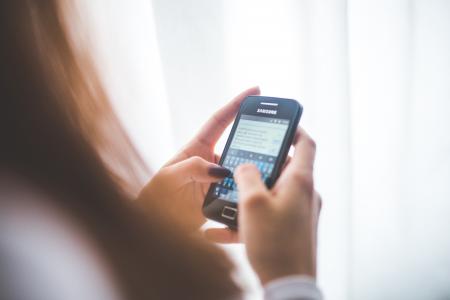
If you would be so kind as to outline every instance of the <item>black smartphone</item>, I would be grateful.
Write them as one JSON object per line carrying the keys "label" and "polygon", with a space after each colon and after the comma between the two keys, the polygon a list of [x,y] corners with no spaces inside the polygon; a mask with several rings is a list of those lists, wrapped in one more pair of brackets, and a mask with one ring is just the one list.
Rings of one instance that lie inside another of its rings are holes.
{"label": "black smartphone", "polygon": [[237,229],[238,203],[238,193],[236,184],[233,178],[233,173],[237,166],[244,163],[251,163],[257,166],[268,189],[272,187],[279,175],[291,145],[303,110],[302,106],[296,100],[261,96],[249,96],[242,102],[221,158],[219,164],[231,171],[231,175],[221,181],[210,186],[203,205],[203,213],[208,218],[227,225],[232,229]]}

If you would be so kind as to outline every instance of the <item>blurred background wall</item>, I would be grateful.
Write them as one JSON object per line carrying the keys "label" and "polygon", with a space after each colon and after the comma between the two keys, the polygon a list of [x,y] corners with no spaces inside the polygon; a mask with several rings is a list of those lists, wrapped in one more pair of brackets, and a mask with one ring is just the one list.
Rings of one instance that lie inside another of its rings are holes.
{"label": "blurred background wall", "polygon": [[[312,134],[318,144],[316,175],[318,188],[324,200],[320,226],[319,253],[319,283],[327,299],[450,299],[450,1],[442,0],[246,0],[129,0],[80,0],[81,15],[87,26],[97,61],[116,109],[135,143],[152,168],[156,169],[190,138],[211,114],[241,90],[259,84],[263,95],[295,98],[305,107],[301,125]],[[242,245],[225,246],[238,266],[237,278],[248,292],[248,299],[259,298],[261,294],[258,282],[247,263]],[[224,143],[223,139],[216,148],[220,152]]]}

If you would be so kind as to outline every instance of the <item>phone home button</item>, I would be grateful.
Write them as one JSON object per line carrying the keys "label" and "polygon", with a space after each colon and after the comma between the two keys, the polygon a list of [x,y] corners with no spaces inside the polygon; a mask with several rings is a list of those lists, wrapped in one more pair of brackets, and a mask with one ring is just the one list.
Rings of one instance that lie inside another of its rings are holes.
{"label": "phone home button", "polygon": [[237,209],[232,207],[226,206],[224,206],[222,212],[221,216],[227,219],[231,220],[235,220],[235,219],[237,215]]}

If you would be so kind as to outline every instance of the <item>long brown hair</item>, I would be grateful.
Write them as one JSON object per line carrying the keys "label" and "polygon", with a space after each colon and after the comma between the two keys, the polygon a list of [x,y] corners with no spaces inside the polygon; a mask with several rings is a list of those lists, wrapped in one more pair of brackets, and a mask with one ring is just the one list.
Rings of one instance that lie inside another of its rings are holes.
{"label": "long brown hair", "polygon": [[220,250],[176,227],[169,220],[156,216],[145,215],[133,206],[129,192],[131,186],[139,186],[139,178],[148,171],[127,138],[111,108],[89,55],[74,46],[68,34],[66,21],[58,0],[14,0],[0,1],[0,172],[19,177],[51,194],[52,204],[61,207],[77,219],[89,236],[95,241],[113,269],[125,297],[129,299],[217,299],[228,298],[238,295],[239,290],[231,278],[232,265]]}

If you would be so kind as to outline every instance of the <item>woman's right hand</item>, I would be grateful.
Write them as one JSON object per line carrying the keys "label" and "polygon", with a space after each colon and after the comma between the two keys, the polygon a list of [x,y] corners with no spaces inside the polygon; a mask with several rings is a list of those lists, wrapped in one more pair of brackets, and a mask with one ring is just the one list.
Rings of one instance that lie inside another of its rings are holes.
{"label": "woman's right hand", "polygon": [[[275,279],[290,275],[307,275],[315,278],[316,270],[317,226],[321,204],[321,199],[314,189],[313,168],[315,153],[315,143],[306,132],[300,129],[296,134],[295,152],[273,188],[269,191],[262,181],[260,174],[254,165],[248,164],[240,166],[234,174],[239,190],[239,238],[245,245],[249,261],[263,284]],[[223,232],[215,239],[225,242],[233,240],[236,236],[230,231],[229,236],[224,236]],[[206,235],[214,239],[214,228]]]}

